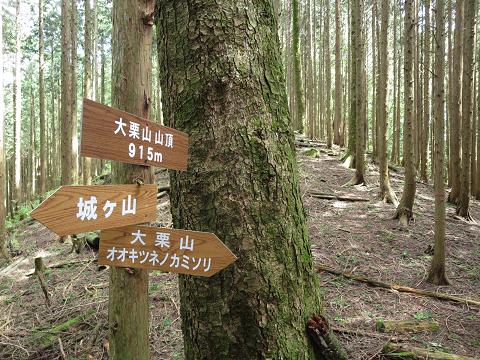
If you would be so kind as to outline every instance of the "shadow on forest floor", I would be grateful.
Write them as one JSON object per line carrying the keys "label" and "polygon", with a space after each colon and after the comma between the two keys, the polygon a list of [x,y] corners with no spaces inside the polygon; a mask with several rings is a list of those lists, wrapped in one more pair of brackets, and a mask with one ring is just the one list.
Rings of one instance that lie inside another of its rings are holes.
{"label": "shadow on forest floor", "polygon": [[[318,158],[299,155],[302,188],[315,261],[340,271],[357,273],[376,280],[454,294],[479,300],[480,278],[480,228],[451,220],[447,221],[447,273],[453,285],[446,287],[434,287],[424,283],[431,257],[424,252],[433,242],[433,187],[419,183],[415,207],[416,222],[403,231],[392,218],[394,207],[378,201],[378,169],[370,164],[368,169],[367,186],[341,187],[353,176],[353,171],[341,166],[338,154],[327,154],[324,147]],[[81,255],[69,254],[71,245],[58,243],[57,236],[35,221],[32,225],[22,225],[12,235],[18,243],[20,252],[9,267],[0,270],[0,359],[63,359],[62,350],[68,359],[107,359],[108,341],[107,307],[108,299],[108,271],[97,269],[94,251],[85,248]],[[407,344],[437,349],[458,354],[480,357],[480,316],[478,308],[405,293],[377,288],[342,277],[321,272],[319,276],[324,291],[326,312],[334,327],[362,331],[368,334],[376,334],[375,323],[380,320],[399,320],[418,319],[433,320],[439,323],[440,329],[434,333],[392,334]],[[179,301],[176,275],[152,272],[150,276],[151,324],[150,338],[152,359],[183,359],[180,326]],[[379,359],[379,353],[390,335],[369,336],[341,333],[339,337],[352,359]],[[48,288],[51,294],[52,306],[48,310],[37,277],[28,275],[33,269],[33,259],[41,252],[47,265],[60,264],[58,268],[48,269],[46,273]],[[318,199],[308,196],[311,191],[340,194],[370,199],[366,202],[350,202]],[[171,224],[168,195],[158,202],[158,224],[166,226]],[[392,173],[392,184],[397,195],[401,195],[403,180],[401,175]],[[479,202],[472,202],[472,216],[480,220]],[[168,184],[167,172],[159,172],[158,183],[162,186]],[[455,209],[448,206],[447,215],[450,220]]]}

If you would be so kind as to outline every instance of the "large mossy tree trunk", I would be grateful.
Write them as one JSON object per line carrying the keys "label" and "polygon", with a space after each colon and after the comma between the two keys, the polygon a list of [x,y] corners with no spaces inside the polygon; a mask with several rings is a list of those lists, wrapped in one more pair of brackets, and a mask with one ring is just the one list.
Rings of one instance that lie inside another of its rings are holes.
{"label": "large mossy tree trunk", "polygon": [[[313,359],[313,351],[307,342],[306,323],[310,316],[323,312],[318,279],[314,271],[299,183],[292,126],[288,111],[280,49],[271,1],[228,1],[206,2],[198,0],[158,0],[158,14],[159,64],[166,124],[189,134],[190,143],[188,170],[184,172],[171,172],[171,201],[174,227],[213,232],[239,257],[232,266],[208,279],[180,275],[181,316],[186,359]],[[326,333],[330,351],[318,356],[325,359],[345,359],[331,332]]]}
{"label": "large mossy tree trunk", "polygon": [[406,0],[405,5],[404,28],[404,41],[405,45],[404,50],[404,122],[403,145],[403,152],[405,167],[405,178],[404,187],[401,199],[396,212],[395,218],[398,218],[401,224],[406,227],[411,219],[413,219],[413,207],[416,189],[415,169],[414,160],[414,145],[413,130],[414,114],[413,91],[413,51],[415,24],[414,21],[414,0]]}
{"label": "large mossy tree trunk", "polygon": [[[112,106],[144,118],[149,118],[151,107],[151,78],[152,24],[150,18],[153,13],[155,4],[153,0],[114,0],[113,5],[112,54]],[[109,308],[110,359],[141,360],[149,359],[149,343],[148,270],[118,268],[110,267]],[[112,182],[117,184],[140,183],[154,183],[153,173],[150,167],[126,164],[118,162],[112,162]]]}

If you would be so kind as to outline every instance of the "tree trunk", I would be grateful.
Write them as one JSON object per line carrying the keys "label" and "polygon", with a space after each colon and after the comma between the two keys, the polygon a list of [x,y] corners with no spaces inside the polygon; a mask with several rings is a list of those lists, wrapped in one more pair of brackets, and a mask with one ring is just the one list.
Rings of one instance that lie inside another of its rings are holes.
{"label": "tree trunk", "polygon": [[[378,47],[377,45],[378,43],[376,38],[378,34],[377,27],[377,0],[372,0],[372,42],[371,46],[372,58],[372,100],[371,111],[372,135],[372,156],[374,161],[377,161],[378,157],[378,145],[379,140],[378,137],[381,136],[377,131],[377,113],[379,110],[377,109],[378,105],[376,96],[378,95],[377,88],[377,65],[379,64],[379,60],[377,64],[377,56],[376,52]],[[368,144],[368,131],[366,139]]]}
{"label": "tree trunk", "polygon": [[[83,88],[83,98],[93,99],[93,78],[92,74],[93,68],[93,54],[92,21],[93,19],[92,14],[92,10],[90,6],[90,0],[84,0],[85,11],[84,30],[85,28],[84,39],[84,49],[85,55],[84,55]],[[91,185],[91,158],[86,157],[82,157],[82,162],[83,166],[82,173],[84,185]]]}
{"label": "tree trunk", "polygon": [[343,92],[342,77],[341,69],[342,65],[341,56],[341,48],[342,44],[341,39],[342,39],[341,35],[342,30],[341,25],[340,0],[335,0],[335,26],[336,30],[335,37],[335,108],[334,131],[334,144],[344,147],[344,141],[342,131],[343,126],[342,109],[342,96]]}
{"label": "tree trunk", "polygon": [[325,26],[323,35],[325,39],[325,71],[326,89],[325,93],[326,119],[325,123],[327,131],[327,148],[331,148],[333,143],[332,128],[331,96],[331,67],[330,44],[330,5],[329,0],[326,0],[325,13]]}
{"label": "tree trunk", "polygon": [[460,133],[462,117],[461,111],[462,101],[462,92],[463,60],[463,6],[464,0],[456,0],[455,27],[453,57],[452,80],[451,79],[452,87],[451,115],[450,158],[450,166],[452,177],[452,187],[448,199],[449,202],[457,204],[460,192],[461,162],[460,152],[462,140]]}
{"label": "tree trunk", "polygon": [[15,201],[15,209],[18,209],[18,205],[23,201],[23,197],[21,179],[21,118],[22,98],[21,87],[22,81],[21,58],[21,46],[22,38],[20,21],[21,13],[21,2],[17,0],[16,5],[15,31],[16,35],[15,48],[16,46],[15,57],[15,65],[14,102],[14,151],[14,188],[12,194]]}
{"label": "tree trunk", "polygon": [[405,5],[404,28],[404,40],[405,44],[404,49],[404,123],[403,146],[403,151],[405,171],[405,179],[403,193],[395,216],[405,228],[413,217],[413,206],[416,188],[414,158],[413,119],[414,114],[413,91],[413,62],[414,56],[413,51],[415,27],[414,18],[414,0],[406,0]]}
{"label": "tree trunk", "polygon": [[387,152],[387,98],[388,76],[388,28],[390,9],[390,0],[383,0],[380,2],[381,10],[381,21],[379,55],[379,75],[377,87],[377,96],[378,106],[377,104],[378,113],[376,117],[378,124],[378,155],[380,166],[380,197],[383,201],[394,204],[396,206],[399,204],[395,193],[391,187],[389,177]]}
{"label": "tree trunk", "polygon": [[[7,197],[6,188],[7,190],[6,173],[5,148],[4,139],[5,128],[4,115],[4,102],[3,81],[4,77],[3,72],[3,46],[0,46],[0,200],[0,263],[6,262],[9,258],[7,247],[5,228],[6,210],[6,204],[5,200]],[[0,44],[3,44],[3,6],[0,6]]]}
{"label": "tree trunk", "polygon": [[[477,149],[477,153],[476,176],[476,188],[474,193],[477,200],[480,200],[480,45],[478,45],[477,50],[477,54],[478,58],[477,62],[478,68],[477,73],[478,71],[477,87],[478,85],[477,96],[477,139],[476,143]],[[473,143],[472,146],[476,146]]]}
{"label": "tree trunk", "polygon": [[[153,0],[138,0],[134,2],[127,0],[115,0],[113,4],[112,55],[112,106],[147,119],[150,117],[151,77],[152,26],[146,19],[152,16],[155,4]],[[149,358],[149,343],[148,270],[118,268],[110,267],[109,313],[110,359],[134,359],[143,360]],[[118,184],[126,184],[138,181],[145,183],[154,183],[153,172],[150,167],[126,164],[118,162],[112,162],[112,182]]]}
{"label": "tree trunk", "polygon": [[45,144],[46,140],[45,119],[45,91],[44,68],[44,39],[43,16],[43,0],[39,0],[39,86],[40,128],[40,162],[39,193],[44,194],[46,190],[46,149]]}
{"label": "tree trunk", "polygon": [[[451,153],[451,131],[450,133],[452,118],[452,99],[453,95],[452,84],[453,75],[452,77],[453,62],[452,39],[452,0],[448,0],[448,6],[447,10],[448,14],[447,35],[448,57],[447,55],[448,63],[448,90],[447,101],[446,101],[448,109],[447,110],[447,114],[448,118],[446,122],[446,153],[448,157],[447,159],[448,179],[448,186],[452,185]],[[433,157],[433,150],[432,155]]]}
{"label": "tree trunk", "polygon": [[393,73],[394,77],[393,82],[393,101],[392,126],[392,149],[390,161],[394,162],[398,156],[398,150],[396,142],[397,133],[396,132],[396,123],[397,101],[397,81],[399,80],[397,76],[397,66],[401,66],[397,54],[397,10],[396,1],[394,0],[393,5],[393,67]]}
{"label": "tree trunk", "polygon": [[350,182],[351,185],[363,184],[365,181],[364,177],[365,173],[365,139],[366,109],[366,84],[365,75],[366,71],[365,66],[365,42],[363,20],[364,0],[354,0],[352,6],[353,11],[352,24],[352,39],[354,39],[353,55],[355,58],[355,75],[353,79],[355,95],[355,109],[354,107],[356,121],[355,132],[355,173],[354,177]]}
{"label": "tree trunk", "polygon": [[421,166],[420,177],[424,182],[428,182],[428,148],[430,132],[429,126],[430,118],[430,94],[429,90],[430,68],[430,0],[424,0],[425,14],[424,45],[424,61],[423,72],[424,82],[423,89],[424,93],[423,100],[423,122],[421,150]]}
{"label": "tree trunk", "polygon": [[292,0],[292,35],[294,63],[293,69],[295,93],[295,103],[296,107],[293,113],[295,131],[296,130],[302,134],[304,130],[303,123],[304,108],[302,84],[300,59],[301,55],[300,50],[300,33],[299,10],[299,5],[298,0]]}
{"label": "tree trunk", "polygon": [[61,33],[62,43],[61,66],[61,115],[60,119],[61,125],[61,155],[62,159],[61,164],[61,183],[65,185],[74,184],[73,165],[74,167],[73,150],[73,137],[72,100],[73,92],[72,88],[71,59],[72,52],[71,49],[71,4],[70,0],[62,0]]}
{"label": "tree trunk", "polygon": [[462,155],[461,180],[460,193],[457,208],[457,215],[463,217],[468,220],[472,220],[469,209],[470,191],[470,177],[471,165],[470,161],[471,153],[471,139],[473,106],[473,90],[474,58],[475,32],[475,26],[476,0],[464,0],[465,20],[463,40],[464,47],[463,54],[462,96]]}
{"label": "tree trunk", "polygon": [[[160,54],[161,84],[165,94],[164,109],[169,125],[190,134],[189,171],[170,173],[172,193],[172,214],[174,227],[213,232],[238,256],[237,262],[209,279],[180,275],[181,318],[186,359],[313,359],[313,350],[308,344],[305,332],[306,319],[322,311],[318,279],[314,272],[299,185],[292,128],[288,113],[278,39],[270,1],[240,2],[227,1],[215,2],[176,0],[158,0]],[[320,354],[321,359],[345,359],[329,331],[324,337],[332,352]]]}
{"label": "tree trunk", "polygon": [[428,281],[437,285],[447,285],[448,281],[445,272],[445,180],[444,176],[445,160],[445,90],[445,26],[444,16],[445,14],[445,7],[444,0],[436,0],[435,18],[436,20],[435,43],[434,88],[433,86],[434,97],[434,112],[435,142],[435,174],[434,178],[435,196],[435,228],[434,235],[435,239],[434,252],[428,276]]}

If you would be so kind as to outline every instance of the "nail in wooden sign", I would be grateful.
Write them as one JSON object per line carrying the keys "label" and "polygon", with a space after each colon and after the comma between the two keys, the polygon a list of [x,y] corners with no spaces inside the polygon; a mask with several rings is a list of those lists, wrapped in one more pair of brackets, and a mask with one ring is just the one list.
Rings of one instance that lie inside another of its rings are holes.
{"label": "nail in wooden sign", "polygon": [[213,233],[143,226],[127,226],[120,228],[110,229],[101,231],[98,263],[118,267],[125,267],[158,270],[177,273],[209,277],[236,261],[236,257]]}
{"label": "nail in wooden sign", "polygon": [[161,167],[179,170],[187,169],[188,153],[188,135],[177,130],[157,124],[129,113],[110,107],[88,99],[84,99],[83,107],[81,143],[80,156],[112,160],[135,164]]}
{"label": "nail in wooden sign", "polygon": [[133,224],[144,223],[156,220],[156,197],[157,189],[155,184],[150,185],[109,185],[87,186],[63,186],[44,201],[31,213],[32,217],[39,221],[51,230],[61,236]]}

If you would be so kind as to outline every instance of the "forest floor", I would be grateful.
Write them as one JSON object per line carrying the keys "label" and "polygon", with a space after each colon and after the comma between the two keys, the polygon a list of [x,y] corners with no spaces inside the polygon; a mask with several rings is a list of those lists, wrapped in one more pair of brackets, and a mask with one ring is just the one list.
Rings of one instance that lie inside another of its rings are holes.
{"label": "forest floor", "polygon": [[[403,230],[393,219],[394,207],[378,200],[378,168],[369,164],[366,186],[344,187],[354,172],[341,166],[339,149],[328,150],[320,143],[317,158],[302,155],[306,148],[298,148],[302,191],[307,214],[313,252],[317,266],[326,266],[345,273],[352,273],[384,282],[451,294],[480,301],[480,227],[454,220],[454,207],[447,206],[447,272],[452,285],[440,287],[428,285],[425,281],[431,258],[426,248],[433,244],[433,187],[418,182],[415,208],[415,223]],[[81,254],[71,253],[71,244],[59,244],[57,236],[38,223],[26,220],[10,234],[18,252],[10,265],[0,270],[0,359],[108,359],[108,271],[97,266],[94,249],[84,248]],[[351,359],[382,359],[381,351],[386,342],[393,339],[408,345],[480,358],[480,316],[479,307],[375,287],[340,276],[321,271],[318,275],[323,289],[325,312]],[[183,359],[177,280],[177,275],[153,271],[150,275],[150,339],[152,359]],[[416,333],[382,333],[376,330],[376,323],[390,320],[417,320],[438,322],[437,331]],[[51,297],[51,307],[47,307],[38,279],[33,273],[33,258],[42,256],[47,266],[57,266],[46,270],[46,281]],[[168,195],[158,202],[158,226],[171,226]],[[311,191],[369,199],[364,202],[354,202],[318,199],[310,196]],[[392,184],[397,195],[401,195],[404,176],[391,171]],[[480,203],[472,200],[472,216],[480,221]],[[168,185],[167,173],[163,171],[157,176],[160,186]]]}

